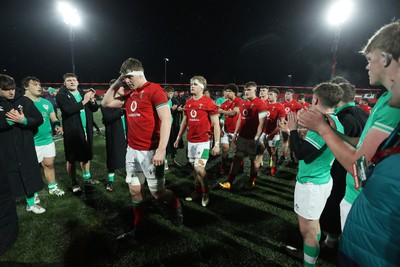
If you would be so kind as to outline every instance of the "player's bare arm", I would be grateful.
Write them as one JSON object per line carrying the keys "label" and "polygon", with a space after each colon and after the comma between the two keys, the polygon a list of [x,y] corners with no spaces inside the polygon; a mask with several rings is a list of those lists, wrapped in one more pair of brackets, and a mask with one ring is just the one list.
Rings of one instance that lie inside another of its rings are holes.
{"label": "player's bare arm", "polygon": [[125,103],[125,99],[122,96],[124,95],[123,80],[124,76],[121,75],[109,88],[105,94],[102,103],[103,106],[113,108],[119,108],[123,107]]}
{"label": "player's bare arm", "polygon": [[156,152],[153,158],[152,162],[154,166],[159,166],[163,164],[165,159],[166,151],[166,147],[168,143],[171,127],[172,124],[171,117],[170,109],[168,105],[164,105],[164,106],[157,108],[157,114],[160,120],[161,120],[160,133],[160,139],[158,147]]}

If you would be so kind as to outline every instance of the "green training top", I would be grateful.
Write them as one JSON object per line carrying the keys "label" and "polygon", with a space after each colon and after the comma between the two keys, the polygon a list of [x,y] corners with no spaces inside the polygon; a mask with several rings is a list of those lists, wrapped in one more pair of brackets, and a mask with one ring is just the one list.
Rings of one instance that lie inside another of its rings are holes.
{"label": "green training top", "polygon": [[[83,129],[85,134],[87,134],[86,125],[86,114],[84,106],[83,109],[80,110],[80,115],[82,123]],[[77,102],[81,102],[82,100],[82,98],[79,92],[79,91],[74,92],[76,93],[72,93]]]}
{"label": "green training top", "polygon": [[[391,97],[391,93],[388,91],[381,96],[375,105],[370,114],[360,137],[359,141],[357,145],[357,150],[361,146],[367,134],[371,128],[375,128],[387,133],[390,134],[398,124],[400,120],[400,109],[388,106],[388,102]],[[346,189],[344,198],[348,203],[353,204],[355,200],[361,192],[361,187],[357,190],[355,189],[355,185],[353,176],[349,173],[347,173],[346,178]]]}
{"label": "green training top", "polygon": [[39,126],[38,131],[34,136],[34,140],[35,146],[42,146],[50,144],[53,142],[52,133],[52,127],[50,119],[50,114],[55,112],[53,106],[50,101],[40,97],[40,98],[35,101],[34,100],[34,104],[41,114],[43,118],[44,122]]}
{"label": "green training top", "polygon": [[[298,182],[303,184],[309,182],[317,185],[324,184],[328,183],[331,179],[330,170],[335,158],[328,146],[326,146],[325,142],[322,137],[315,132],[309,130],[306,135],[305,140],[318,149],[318,156],[312,154],[305,160],[299,160],[299,170],[296,178]],[[343,133],[344,129],[342,125],[339,121],[335,115],[329,115],[334,121],[336,125],[337,131]],[[317,157],[309,163],[306,163],[307,159],[310,159],[310,157]]]}

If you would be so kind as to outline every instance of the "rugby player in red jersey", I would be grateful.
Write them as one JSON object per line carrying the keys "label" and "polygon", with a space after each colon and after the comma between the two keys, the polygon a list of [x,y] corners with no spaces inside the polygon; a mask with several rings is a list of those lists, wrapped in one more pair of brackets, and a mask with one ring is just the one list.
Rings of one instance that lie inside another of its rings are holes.
{"label": "rugby player in red jersey", "polygon": [[238,87],[234,83],[230,83],[224,87],[225,94],[226,92],[227,100],[221,104],[218,110],[219,114],[225,115],[225,120],[223,129],[223,135],[221,139],[222,150],[221,159],[221,173],[226,173],[228,168],[227,165],[228,156],[230,144],[232,144],[232,149],[234,149],[234,143],[232,142],[232,138],[234,133],[239,115],[240,110],[239,106],[243,100],[239,97],[236,96],[238,91]]}
{"label": "rugby player in red jersey", "polygon": [[222,189],[231,190],[233,182],[240,168],[240,163],[245,155],[249,156],[251,163],[249,187],[254,186],[257,177],[259,166],[256,164],[255,160],[257,153],[257,148],[259,145],[259,139],[262,133],[267,114],[267,108],[265,103],[261,99],[256,97],[257,86],[255,82],[247,82],[244,87],[246,100],[241,103],[239,117],[233,137],[233,141],[237,140],[235,155],[232,163],[230,172],[227,181],[219,184]]}
{"label": "rugby player in red jersey", "polygon": [[[209,203],[209,196],[207,179],[206,174],[206,164],[208,160],[210,152],[210,140],[214,135],[214,146],[211,152],[214,156],[218,154],[220,149],[220,134],[219,117],[217,107],[213,100],[209,97],[202,94],[207,85],[206,79],[202,76],[194,76],[190,81],[190,90],[193,97],[186,102],[184,110],[184,114],[177,139],[173,145],[178,148],[179,141],[186,129],[188,129],[187,135],[188,145],[188,158],[194,169],[195,190],[189,198],[188,196],[185,200],[190,201],[202,195],[202,206],[206,207]],[[211,130],[213,127],[213,134],[212,134]]]}
{"label": "rugby player in red jersey", "polygon": [[270,174],[274,177],[276,170],[277,157],[279,142],[280,144],[280,131],[277,127],[278,120],[282,122],[284,121],[286,114],[285,109],[283,105],[277,101],[279,94],[279,90],[275,88],[271,88],[268,93],[268,102],[267,109],[268,109],[266,126],[264,131],[266,135],[267,144],[267,148],[270,158]]}
{"label": "rugby player in red jersey", "polygon": [[[171,125],[171,115],[167,96],[162,88],[157,84],[148,82],[144,74],[144,69],[140,61],[133,58],[129,58],[122,65],[120,70],[121,76],[110,87],[106,93],[102,101],[102,105],[107,107],[118,108],[125,107],[126,111],[128,134],[128,146],[126,154],[126,179],[132,199],[133,212],[135,216],[134,223],[134,230],[118,237],[117,239],[138,238],[143,232],[143,226],[142,222],[144,213],[144,185],[146,181],[153,197],[172,206],[175,212],[174,224],[181,225],[183,221],[182,207],[179,200],[174,196],[173,192],[165,188],[164,167],[164,163]],[[125,93],[125,98],[117,97],[117,93],[124,82],[131,90]]]}
{"label": "rugby player in red jersey", "polygon": [[311,104],[310,106],[310,103],[306,102],[305,97],[306,96],[302,93],[298,95],[297,101],[301,104],[303,109],[306,109],[310,108]]}
{"label": "rugby player in red jersey", "polygon": [[[286,117],[291,112],[295,112],[293,113],[297,114],[297,111],[303,108],[303,106],[293,98],[294,93],[295,93],[293,89],[287,89],[285,93],[285,97],[283,101],[281,103],[285,108],[286,113]],[[282,163],[286,160],[288,145],[289,147],[289,137],[286,133],[282,132],[282,147],[283,153],[281,157],[280,158],[278,163]],[[294,156],[291,152],[291,156],[292,164],[294,161]]]}

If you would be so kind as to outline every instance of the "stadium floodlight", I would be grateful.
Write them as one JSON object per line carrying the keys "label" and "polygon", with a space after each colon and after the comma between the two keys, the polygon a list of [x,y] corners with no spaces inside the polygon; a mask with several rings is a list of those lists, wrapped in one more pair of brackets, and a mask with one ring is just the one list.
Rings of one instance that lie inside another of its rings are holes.
{"label": "stadium floodlight", "polygon": [[62,16],[63,17],[63,21],[69,26],[69,37],[71,49],[72,68],[72,72],[75,73],[75,67],[74,50],[74,46],[75,36],[74,27],[80,26],[81,22],[81,19],[79,14],[76,8],[75,8],[68,3],[64,2],[60,2],[59,4],[58,2],[58,10]]}
{"label": "stadium floodlight", "polygon": [[353,2],[350,0],[336,0],[332,5],[329,10],[327,17],[328,22],[336,27],[335,36],[332,48],[333,57],[332,62],[332,70],[331,74],[332,78],[336,76],[336,69],[337,61],[336,57],[341,31],[341,25],[348,19],[352,12],[353,8]]}
{"label": "stadium floodlight", "polygon": [[58,9],[61,14],[63,18],[63,20],[66,24],[71,26],[74,27],[79,26],[81,23],[81,19],[79,14],[76,8],[75,8],[68,3],[64,2],[60,2],[59,4],[58,2]]}
{"label": "stadium floodlight", "polygon": [[349,0],[337,0],[339,1],[335,1],[329,10],[327,18],[329,23],[336,26],[336,25],[340,25],[346,21],[349,17],[352,12],[353,8],[353,2]]}

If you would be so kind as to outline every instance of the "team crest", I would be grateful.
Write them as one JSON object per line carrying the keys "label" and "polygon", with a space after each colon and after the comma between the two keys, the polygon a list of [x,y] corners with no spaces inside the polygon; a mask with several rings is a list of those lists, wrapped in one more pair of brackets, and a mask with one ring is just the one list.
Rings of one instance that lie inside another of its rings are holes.
{"label": "team crest", "polygon": [[49,110],[49,106],[46,104],[44,104],[43,107],[44,109]]}

